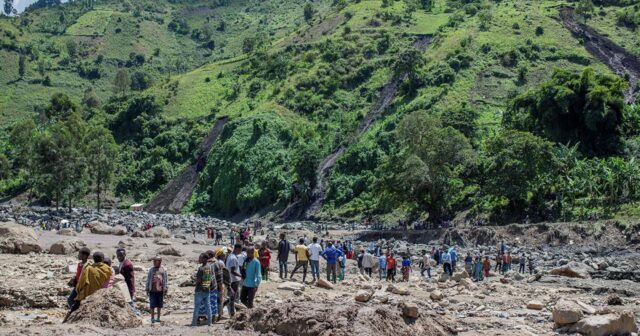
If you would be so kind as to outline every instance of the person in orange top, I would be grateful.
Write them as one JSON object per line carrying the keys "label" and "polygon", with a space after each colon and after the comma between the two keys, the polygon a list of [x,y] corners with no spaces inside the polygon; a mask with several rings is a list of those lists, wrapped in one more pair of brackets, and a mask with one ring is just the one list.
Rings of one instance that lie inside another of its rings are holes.
{"label": "person in orange top", "polygon": [[483,264],[484,277],[486,278],[489,277],[489,272],[491,268],[491,263],[490,265],[489,257],[487,256],[484,261]]}
{"label": "person in orange top", "polygon": [[396,261],[394,257],[392,252],[388,252],[386,260],[387,270],[387,281],[391,280],[393,282],[395,281],[396,265]]}

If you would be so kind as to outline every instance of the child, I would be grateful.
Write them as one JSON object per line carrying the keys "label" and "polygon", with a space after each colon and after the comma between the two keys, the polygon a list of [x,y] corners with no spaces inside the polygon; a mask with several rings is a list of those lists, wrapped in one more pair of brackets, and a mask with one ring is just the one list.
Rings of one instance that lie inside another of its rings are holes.
{"label": "child", "polygon": [[338,261],[340,268],[339,277],[338,275],[339,281],[343,281],[345,279],[346,273],[346,260],[345,256],[340,255],[342,256],[338,257]]}
{"label": "child", "polygon": [[259,251],[259,263],[260,261],[262,279],[266,281],[268,281],[269,268],[270,264],[271,254],[270,250],[267,247],[267,241],[263,242],[261,247]]}
{"label": "child", "polygon": [[[156,256],[153,261],[153,266],[148,273],[146,285],[146,291],[149,298],[151,313],[151,323],[160,322],[161,310],[163,306],[164,296],[166,295],[168,288],[168,276],[166,271],[161,265],[162,261],[162,257]],[[155,312],[157,309],[157,318],[155,318]]]}
{"label": "child", "polygon": [[402,267],[403,281],[408,282],[409,280],[411,268],[411,260],[405,255],[403,256]]}
{"label": "child", "polygon": [[483,264],[480,256],[478,255],[474,258],[473,273],[473,277],[476,282],[484,280],[483,279],[483,274],[482,276],[483,270]]}

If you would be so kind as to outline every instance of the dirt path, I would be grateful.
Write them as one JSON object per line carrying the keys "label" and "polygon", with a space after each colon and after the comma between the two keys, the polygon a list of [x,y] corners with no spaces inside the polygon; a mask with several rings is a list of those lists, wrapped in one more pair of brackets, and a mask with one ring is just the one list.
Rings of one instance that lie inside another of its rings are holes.
{"label": "dirt path", "polygon": [[204,169],[208,155],[212,147],[215,143],[229,118],[225,117],[217,120],[214,126],[207,137],[202,142],[197,156],[192,164],[186,168],[175,178],[159,193],[153,198],[145,208],[145,211],[157,213],[179,213],[180,211],[189,200],[199,181],[199,173]]}
{"label": "dirt path", "polygon": [[610,67],[616,73],[621,76],[629,75],[629,87],[625,95],[625,102],[629,104],[634,104],[638,98],[638,94],[635,90],[640,78],[640,60],[620,46],[609,39],[603,36],[594,29],[577,21],[574,12],[573,8],[565,8],[560,10],[560,17],[565,27],[571,31],[573,35],[584,40],[584,45],[588,52]]}
{"label": "dirt path", "polygon": [[[304,204],[300,201],[291,204],[278,216],[285,220],[290,220],[298,218],[313,218],[319,211],[326,197],[326,191],[328,187],[328,178],[331,171],[337,161],[347,149],[346,145],[341,145],[322,161],[317,170],[318,183],[312,192],[311,197],[308,203]],[[380,118],[391,104],[395,98],[400,85],[407,75],[403,75],[394,75],[383,87],[377,101],[360,123],[358,130],[358,135],[365,133],[375,121]],[[431,35],[419,35],[411,47],[425,52],[432,39]]]}

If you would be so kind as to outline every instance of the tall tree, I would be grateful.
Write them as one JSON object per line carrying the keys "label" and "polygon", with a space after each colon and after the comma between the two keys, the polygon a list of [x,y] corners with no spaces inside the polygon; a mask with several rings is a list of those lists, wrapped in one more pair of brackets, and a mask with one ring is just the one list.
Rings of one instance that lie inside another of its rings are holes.
{"label": "tall tree", "polygon": [[582,16],[584,21],[586,22],[586,20],[592,16],[594,11],[594,5],[592,1],[590,0],[580,0],[577,5],[576,8],[576,13],[581,16]]}
{"label": "tall tree", "polygon": [[100,212],[101,206],[101,194],[109,185],[112,181],[115,169],[116,163],[115,159],[118,153],[118,146],[115,141],[112,134],[105,128],[99,125],[93,125],[88,134],[89,141],[87,145],[87,157],[89,172],[95,186],[96,196],[96,203],[97,211]]}
{"label": "tall tree", "polygon": [[27,61],[26,56],[22,55],[20,55],[19,58],[18,67],[18,71],[20,79],[21,79],[25,76],[26,72],[26,65]]}
{"label": "tall tree", "polygon": [[131,83],[130,77],[129,73],[127,69],[120,69],[117,73],[114,82],[114,91],[117,93],[125,94]]}
{"label": "tall tree", "polygon": [[14,0],[4,0],[4,12],[6,16],[11,15],[16,13],[16,11],[13,5]]}
{"label": "tall tree", "polygon": [[312,4],[310,3],[306,3],[303,9],[303,12],[305,21],[309,21],[312,19],[315,12],[315,11]]}

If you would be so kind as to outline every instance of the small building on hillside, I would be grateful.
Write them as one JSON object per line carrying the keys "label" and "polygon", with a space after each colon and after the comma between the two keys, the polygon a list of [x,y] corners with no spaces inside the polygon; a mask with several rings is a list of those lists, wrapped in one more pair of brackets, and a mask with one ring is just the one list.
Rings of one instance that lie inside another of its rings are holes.
{"label": "small building on hillside", "polygon": [[138,203],[134,204],[133,203],[130,207],[130,211],[143,211],[144,209],[144,204]]}

